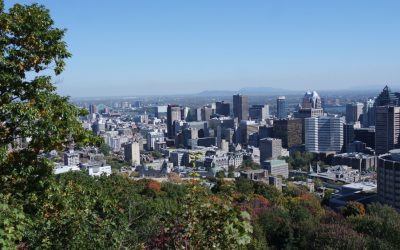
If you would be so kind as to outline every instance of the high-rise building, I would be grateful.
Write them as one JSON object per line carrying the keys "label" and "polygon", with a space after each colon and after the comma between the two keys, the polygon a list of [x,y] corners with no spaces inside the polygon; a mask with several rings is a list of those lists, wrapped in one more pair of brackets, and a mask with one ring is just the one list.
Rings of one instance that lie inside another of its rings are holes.
{"label": "high-rise building", "polygon": [[377,154],[382,154],[386,153],[390,150],[399,147],[400,125],[400,107],[386,106],[378,106],[380,107],[375,107],[376,111],[375,136],[375,150]]}
{"label": "high-rise building", "polygon": [[244,120],[248,120],[249,115],[248,112],[249,108],[248,103],[248,96],[240,95],[238,94],[233,96],[233,110],[234,118],[238,118],[239,121]]}
{"label": "high-rise building", "polygon": [[348,144],[352,143],[353,142],[355,137],[354,130],[354,124],[352,123],[347,123],[343,125],[343,148],[343,152],[347,152],[347,148]]}
{"label": "high-rise building", "polygon": [[354,102],[346,105],[346,123],[355,123],[361,120],[360,119],[360,118],[363,111],[363,104],[358,102]]}
{"label": "high-rise building", "polygon": [[252,120],[255,120],[262,121],[267,119],[269,115],[269,106],[267,105],[251,105],[253,106],[249,108],[249,115]]}
{"label": "high-rise building", "polygon": [[322,109],[322,102],[320,97],[316,91],[307,91],[304,96],[302,101],[301,108],[304,109]]}
{"label": "high-rise building", "polygon": [[140,165],[140,146],[138,142],[130,142],[124,144],[124,160],[131,163],[131,164],[135,166]]}
{"label": "high-rise building", "polygon": [[230,114],[230,104],[223,101],[219,102],[216,102],[216,114],[222,115],[225,116],[229,116]]}
{"label": "high-rise building", "polygon": [[366,143],[366,146],[371,148],[374,149],[375,149],[375,127],[371,127],[367,128],[354,128],[354,140],[359,141]]}
{"label": "high-rise building", "polygon": [[189,121],[190,120],[189,115],[190,108],[188,107],[182,107],[181,110],[181,120],[185,121]]}
{"label": "high-rise building", "polygon": [[259,132],[258,130],[259,138],[260,139],[262,139],[270,137],[272,138],[273,136],[273,128],[272,126],[264,125],[263,126],[259,126]]}
{"label": "high-rise building", "polygon": [[253,121],[242,120],[239,124],[239,126],[237,130],[237,138],[236,142],[241,144],[246,145],[248,144],[249,136],[254,133],[258,133],[258,124]]}
{"label": "high-rise building", "polygon": [[370,99],[364,103],[363,112],[362,126],[366,128],[370,127],[371,126],[375,126],[375,113],[374,104],[374,100]]}
{"label": "high-rise building", "polygon": [[377,188],[378,198],[380,202],[394,207],[399,210],[400,208],[400,194],[399,190],[400,182],[400,178],[397,176],[400,176],[400,149],[393,149],[395,150],[390,150],[388,154],[383,154],[378,157],[377,180]]}
{"label": "high-rise building", "polygon": [[156,130],[157,131],[152,131],[148,132],[146,137],[147,141],[147,150],[155,150],[156,144],[158,142],[164,142],[165,138],[164,137],[164,132]]}
{"label": "high-rise building", "polygon": [[281,157],[282,149],[282,142],[280,139],[272,138],[265,138],[260,140],[259,151],[260,149],[260,161],[261,165],[265,160],[270,160],[277,159],[280,155]]}
{"label": "high-rise building", "polygon": [[282,146],[285,148],[289,148],[295,145],[303,144],[302,143],[302,128],[303,124],[301,119],[295,119],[297,118],[292,119],[286,118],[288,119],[283,119],[275,120],[273,126],[273,136],[274,138],[278,138],[282,140]]}
{"label": "high-rise building", "polygon": [[374,105],[375,107],[382,106],[399,106],[400,102],[399,104],[400,93],[396,92],[392,92],[390,88],[387,86],[385,86],[381,93],[379,95],[375,100]]}
{"label": "high-rise building", "polygon": [[286,100],[285,96],[281,96],[277,98],[277,113],[276,115],[278,119],[282,119],[287,118],[287,113]]}
{"label": "high-rise building", "polygon": [[339,152],[342,150],[343,142],[343,118],[339,117],[320,116],[322,117],[306,118],[305,121],[305,146],[307,151],[314,152],[327,152],[332,151]]}
{"label": "high-rise building", "polygon": [[99,112],[97,110],[97,106],[94,104],[90,104],[89,107],[89,113],[92,114]]}
{"label": "high-rise building", "polygon": [[202,121],[209,121],[211,116],[213,115],[214,111],[214,109],[213,108],[208,106],[204,106],[202,109],[201,113],[202,119]]}
{"label": "high-rise building", "polygon": [[181,120],[181,108],[177,105],[168,105],[167,110],[167,130],[168,138],[172,139],[174,137],[175,133],[174,129],[173,122],[177,120]]}

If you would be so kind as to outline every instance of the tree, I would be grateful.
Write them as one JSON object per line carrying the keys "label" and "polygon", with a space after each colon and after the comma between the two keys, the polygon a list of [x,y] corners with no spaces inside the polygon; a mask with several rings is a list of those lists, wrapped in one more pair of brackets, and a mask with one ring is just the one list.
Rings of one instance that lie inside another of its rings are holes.
{"label": "tree", "polygon": [[[71,56],[63,39],[65,30],[56,28],[48,10],[36,4],[25,6],[16,3],[8,12],[4,10],[3,0],[0,0],[0,130],[1,168],[0,191],[5,192],[26,194],[30,195],[34,191],[42,190],[48,186],[48,182],[53,170],[51,162],[38,158],[38,153],[45,153],[55,149],[61,149],[73,142],[77,144],[93,142],[96,138],[83,128],[77,117],[86,114],[83,109],[79,109],[68,102],[68,98],[59,96],[55,91],[56,87],[52,84],[51,75],[46,75],[51,69],[56,76],[64,70],[65,60]],[[26,139],[30,138],[30,142],[26,142],[23,149],[18,149],[18,141]],[[10,146],[12,150],[7,150]]]}
{"label": "tree", "polygon": [[225,171],[221,170],[222,171],[218,171],[216,174],[216,178],[225,178]]}
{"label": "tree", "polygon": [[99,151],[105,155],[103,156],[108,156],[110,153],[112,149],[109,145],[103,142],[99,147]]}
{"label": "tree", "polygon": [[351,202],[347,202],[346,206],[343,209],[342,214],[346,217],[353,216],[364,215],[365,213],[365,209],[363,204],[359,202],[349,201]]}

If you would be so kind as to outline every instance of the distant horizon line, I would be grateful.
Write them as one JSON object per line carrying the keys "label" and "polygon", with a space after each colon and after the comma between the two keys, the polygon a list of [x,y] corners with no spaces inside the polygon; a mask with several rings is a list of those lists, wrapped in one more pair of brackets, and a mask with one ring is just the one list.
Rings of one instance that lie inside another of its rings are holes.
{"label": "distant horizon line", "polygon": [[[370,87],[359,89],[362,87],[353,87],[346,89],[338,89],[334,90],[330,89],[312,89],[294,90],[282,89],[270,87],[250,87],[242,88],[238,90],[204,90],[200,92],[192,93],[161,94],[149,94],[127,95],[112,95],[106,96],[102,95],[84,96],[80,96],[64,95],[74,99],[98,99],[103,98],[108,99],[113,98],[132,99],[146,97],[177,97],[194,96],[207,97],[204,95],[210,93],[215,92],[215,95],[208,95],[206,96],[215,97],[228,96],[236,94],[241,94],[251,96],[272,96],[289,95],[287,96],[296,95],[300,95],[308,91],[312,91],[314,90],[320,93],[329,92],[337,93],[348,92],[359,92],[367,94],[370,92],[377,92],[376,95],[380,94],[378,93],[387,85],[383,85],[380,87]],[[272,93],[245,93],[252,89],[258,89],[273,90]],[[390,85],[387,86],[392,89]]]}

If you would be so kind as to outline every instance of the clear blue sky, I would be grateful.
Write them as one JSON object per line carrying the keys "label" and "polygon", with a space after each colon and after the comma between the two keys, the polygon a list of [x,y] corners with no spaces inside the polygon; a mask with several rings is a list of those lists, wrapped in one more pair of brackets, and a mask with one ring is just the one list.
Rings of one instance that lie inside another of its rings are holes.
{"label": "clear blue sky", "polygon": [[102,1],[88,0],[9,1],[5,0],[6,4],[39,2],[49,8],[57,26],[69,29],[65,37],[73,56],[67,63],[67,69],[57,80],[60,93],[73,96],[96,96],[195,93],[204,90],[235,90],[245,87],[265,86],[299,90],[312,89],[343,89],[360,86],[383,88],[386,83],[395,88],[400,87],[400,1],[337,0],[333,1],[229,0],[135,0]]}

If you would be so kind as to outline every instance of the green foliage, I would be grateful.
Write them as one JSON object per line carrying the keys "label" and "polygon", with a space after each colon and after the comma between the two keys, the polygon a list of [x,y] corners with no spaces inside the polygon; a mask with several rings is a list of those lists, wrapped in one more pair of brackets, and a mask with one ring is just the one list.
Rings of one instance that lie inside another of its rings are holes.
{"label": "green foliage", "polygon": [[308,152],[303,152],[297,151],[293,154],[295,155],[290,156],[280,157],[280,159],[282,159],[286,161],[291,169],[301,169],[307,171],[308,171],[310,163],[315,159],[315,157],[312,153]]}
{"label": "green foliage", "polygon": [[110,153],[112,149],[111,148],[109,145],[103,142],[104,143],[100,143],[102,144],[98,147],[100,152],[103,154],[105,155],[103,156],[108,156]]}
{"label": "green foliage", "polygon": [[249,244],[251,240],[252,227],[250,223],[250,216],[246,211],[241,211],[235,207],[228,201],[210,197],[205,189],[199,186],[192,186],[182,201],[181,211],[174,215],[168,214],[164,219],[165,225],[159,235],[151,240],[148,244],[149,248],[156,249],[232,249]]}
{"label": "green foliage", "polygon": [[15,248],[16,243],[20,242],[27,227],[29,222],[22,210],[22,206],[15,204],[13,200],[9,197],[6,197],[0,194],[0,249],[10,249]]}
{"label": "green foliage", "polygon": [[[35,4],[27,6],[17,4],[7,11],[0,12],[0,149],[10,145],[13,149],[2,156],[0,172],[0,189],[4,192],[17,193],[30,196],[33,191],[38,192],[48,187],[48,178],[52,173],[52,164],[38,158],[38,154],[48,152],[55,149],[60,150],[74,141],[77,145],[98,142],[94,135],[84,129],[77,118],[86,113],[68,102],[68,98],[59,96],[46,70],[52,69],[56,75],[63,71],[65,64],[64,60],[70,56],[63,38],[65,30],[55,28],[48,11],[43,7]],[[23,150],[18,150],[18,140],[30,137],[30,141],[26,143]]]}
{"label": "green foliage", "polygon": [[258,164],[250,160],[244,160],[241,165],[240,168],[240,169],[245,170],[250,169],[254,170],[259,169],[261,168],[260,164]]}
{"label": "green foliage", "polygon": [[372,204],[367,207],[366,215],[362,216],[354,216],[349,218],[349,220],[353,226],[354,230],[360,233],[368,235],[368,247],[371,249],[395,249],[400,243],[400,216],[398,212],[394,209],[385,205],[376,204]]}
{"label": "green foliage", "polygon": [[218,171],[216,174],[216,178],[225,178],[225,171],[221,170],[222,171]]}

